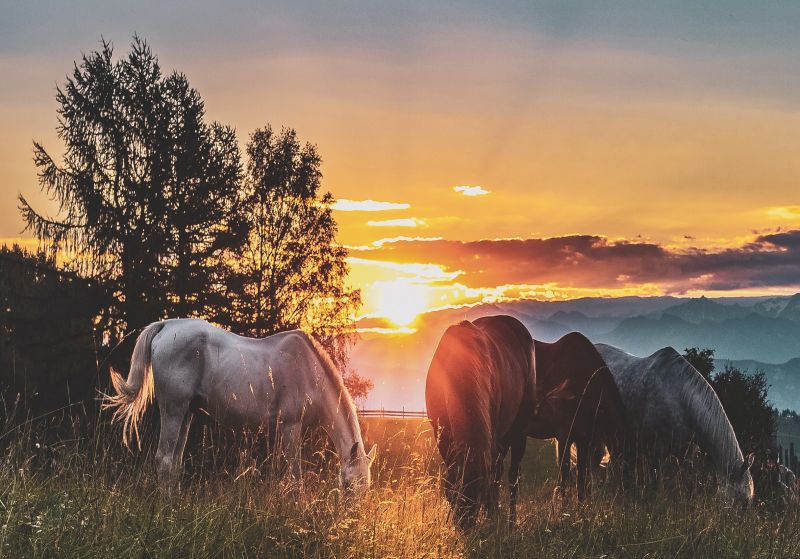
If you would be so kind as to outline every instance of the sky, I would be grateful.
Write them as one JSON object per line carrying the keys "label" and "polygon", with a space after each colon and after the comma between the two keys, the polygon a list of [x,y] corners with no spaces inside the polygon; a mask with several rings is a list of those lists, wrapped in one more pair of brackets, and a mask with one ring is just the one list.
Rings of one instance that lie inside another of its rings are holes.
{"label": "sky", "polygon": [[55,212],[53,204],[39,191],[32,156],[33,139],[57,154],[55,90],[81,54],[97,48],[102,36],[124,54],[134,32],[149,41],[164,68],[182,70],[203,96],[209,118],[235,127],[243,143],[254,129],[267,124],[294,127],[302,139],[316,144],[323,158],[324,187],[336,196],[340,243],[350,247],[351,283],[362,289],[365,315],[387,317],[394,326],[411,326],[417,313],[439,307],[521,297],[554,298],[600,295],[772,294],[800,292],[800,65],[800,2],[500,2],[177,2],[0,2],[0,239],[26,239],[15,198],[20,192],[39,210]]}

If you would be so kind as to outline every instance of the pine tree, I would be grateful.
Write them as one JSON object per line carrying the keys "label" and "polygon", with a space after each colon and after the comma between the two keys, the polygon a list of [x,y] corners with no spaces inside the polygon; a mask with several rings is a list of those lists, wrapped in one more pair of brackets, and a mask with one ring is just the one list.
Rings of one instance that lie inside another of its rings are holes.
{"label": "pine tree", "polygon": [[34,143],[34,158],[41,188],[59,203],[59,215],[53,219],[39,213],[20,195],[21,210],[30,230],[47,246],[83,273],[107,285],[119,301],[114,314],[132,329],[163,317],[202,314],[210,303],[212,275],[205,268],[226,249],[237,244],[245,225],[238,220],[240,161],[234,130],[216,123],[207,124],[202,98],[182,73],[163,75],[157,59],[145,42],[136,36],[127,57],[114,62],[112,45],[103,41],[100,50],[85,55],[58,92],[58,136],[66,147],[60,164],[40,143]]}

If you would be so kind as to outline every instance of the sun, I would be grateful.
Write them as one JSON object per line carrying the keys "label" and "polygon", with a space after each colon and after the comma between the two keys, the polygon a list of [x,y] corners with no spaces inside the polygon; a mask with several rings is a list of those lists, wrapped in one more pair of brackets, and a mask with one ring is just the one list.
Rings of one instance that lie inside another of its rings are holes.
{"label": "sun", "polygon": [[405,279],[398,279],[393,281],[377,282],[373,285],[377,295],[376,306],[378,315],[386,317],[398,326],[409,326],[427,306],[427,293],[424,286]]}

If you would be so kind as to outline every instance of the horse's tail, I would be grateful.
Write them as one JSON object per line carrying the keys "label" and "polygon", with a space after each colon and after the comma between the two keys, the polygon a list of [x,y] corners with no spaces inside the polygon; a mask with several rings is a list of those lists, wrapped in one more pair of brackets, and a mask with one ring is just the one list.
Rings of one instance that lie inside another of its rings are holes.
{"label": "horse's tail", "polygon": [[123,424],[123,444],[128,448],[131,439],[135,437],[139,446],[141,446],[138,425],[148,405],[154,397],[154,383],[151,362],[152,353],[151,344],[154,338],[165,326],[165,322],[155,322],[146,327],[138,337],[132,354],[130,368],[127,379],[123,379],[122,375],[112,367],[110,371],[111,381],[116,395],[106,395],[103,409],[114,409],[112,421],[122,420]]}

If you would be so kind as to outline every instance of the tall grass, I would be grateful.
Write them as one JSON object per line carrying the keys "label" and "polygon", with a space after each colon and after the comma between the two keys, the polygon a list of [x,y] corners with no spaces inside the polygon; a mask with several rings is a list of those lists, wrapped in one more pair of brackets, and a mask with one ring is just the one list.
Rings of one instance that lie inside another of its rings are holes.
{"label": "tall grass", "polygon": [[439,491],[439,460],[425,421],[368,419],[364,426],[367,444],[378,443],[379,455],[374,467],[374,488],[358,503],[344,497],[338,492],[336,463],[312,456],[302,486],[291,484],[246,455],[220,470],[199,466],[204,449],[195,449],[181,491],[168,495],[159,490],[153,477],[152,450],[132,453],[122,450],[118,431],[104,426],[85,436],[79,425],[47,438],[31,427],[0,433],[6,445],[0,471],[0,554],[7,557],[456,557],[800,557],[800,529],[795,508],[778,514],[760,506],[746,511],[724,507],[709,491],[688,495],[682,488],[660,487],[634,498],[618,495],[611,485],[596,487],[588,504],[578,504],[570,497],[554,497],[555,475],[552,445],[531,441],[525,460],[518,525],[512,530],[504,523],[483,522],[472,534],[461,534],[450,522],[448,508]]}

